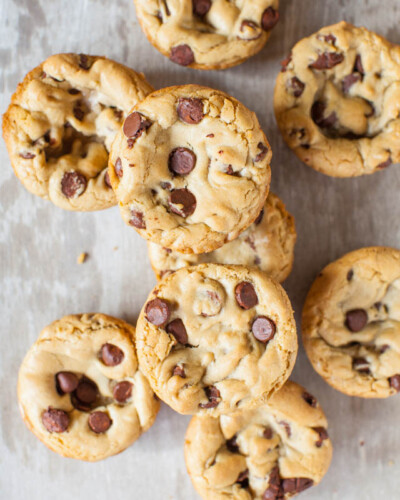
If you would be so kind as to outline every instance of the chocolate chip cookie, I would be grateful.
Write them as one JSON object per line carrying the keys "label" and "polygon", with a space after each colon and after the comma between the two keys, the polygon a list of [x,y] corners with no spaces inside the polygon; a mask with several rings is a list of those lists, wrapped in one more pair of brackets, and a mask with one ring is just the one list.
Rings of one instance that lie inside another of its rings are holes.
{"label": "chocolate chip cookie", "polygon": [[203,499],[224,500],[232,499],[239,500],[282,500],[287,499],[320,482],[328,469],[332,454],[332,447],[327,430],[327,420],[316,399],[298,384],[289,381],[264,405],[252,410],[245,410],[214,418],[207,416],[201,417],[197,416],[193,417],[187,430],[185,442],[185,455],[187,467],[194,486]]}
{"label": "chocolate chip cookie", "polygon": [[344,22],[323,29],[296,44],[288,58],[283,62],[282,70],[277,79],[274,100],[276,118],[285,141],[301,160],[316,170],[328,175],[338,177],[350,177],[373,173],[400,161],[400,143],[398,139],[400,132],[400,47],[390,44],[387,40],[364,28],[359,28]]}
{"label": "chocolate chip cookie", "polygon": [[240,266],[226,266],[214,264],[203,264],[181,269],[167,276],[154,288],[142,310],[137,324],[136,341],[140,366],[158,396],[175,410],[183,414],[208,414],[214,416],[244,408],[260,405],[282,386],[291,373],[297,353],[296,329],[290,302],[282,287],[261,271]]}
{"label": "chocolate chip cookie", "polygon": [[148,248],[151,265],[159,280],[166,274],[175,271],[180,268],[207,262],[212,263],[256,266],[277,281],[282,282],[287,278],[291,271],[293,263],[296,234],[293,216],[288,213],[282,201],[275,195],[270,192],[262,210],[254,223],[235,240],[212,252],[198,255],[194,254],[189,255],[175,252],[154,243],[149,242]]}
{"label": "chocolate chip cookie", "polygon": [[266,43],[272,30],[279,20],[279,0],[134,0],[138,19],[145,34],[153,46],[173,62],[183,66],[201,69],[224,69],[241,63],[261,50]]}
{"label": "chocolate chip cookie", "polygon": [[84,211],[104,209],[117,204],[107,172],[109,149],[114,138],[129,110],[153,90],[141,74],[111,60],[101,57],[73,54],[61,54],[52,56],[29,73],[19,85],[3,120],[3,134],[15,173],[26,189],[64,209]]}
{"label": "chocolate chip cookie", "polygon": [[256,115],[235,99],[220,91],[196,85],[188,85],[162,89],[151,94],[135,107],[126,119],[112,146],[110,157],[109,175],[119,203],[123,219],[147,239],[167,248],[185,253],[201,253],[211,251],[234,239],[257,218],[263,206],[269,190],[271,149],[257,119]]}
{"label": "chocolate chip cookie", "polygon": [[345,394],[367,398],[384,398],[400,392],[400,250],[384,247],[371,247],[357,250],[347,254],[323,269],[313,284],[305,302],[303,313],[303,338],[305,349],[314,368],[331,386]]}
{"label": "chocolate chip cookie", "polygon": [[89,461],[96,461],[123,451],[153,424],[159,408],[159,404],[147,380],[138,368],[134,342],[134,327],[118,319],[101,314],[84,314],[67,316],[53,323],[44,329],[24,359],[19,373],[18,394],[22,416],[29,429],[48,447],[63,456]]}

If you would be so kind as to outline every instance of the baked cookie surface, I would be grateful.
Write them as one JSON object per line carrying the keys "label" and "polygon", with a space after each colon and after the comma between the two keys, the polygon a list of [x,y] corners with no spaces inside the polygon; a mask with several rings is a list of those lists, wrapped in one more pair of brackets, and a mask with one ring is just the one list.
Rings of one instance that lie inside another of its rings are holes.
{"label": "baked cookie surface", "polygon": [[265,405],[253,410],[245,410],[216,418],[194,416],[187,429],[185,441],[185,457],[188,471],[194,486],[202,498],[209,500],[233,499],[238,500],[282,500],[287,499],[320,482],[328,469],[332,454],[332,445],[327,432],[327,420],[316,399],[298,384],[288,381]]}
{"label": "baked cookie surface", "polygon": [[175,410],[183,414],[209,414],[213,416],[261,404],[282,386],[292,371],[297,352],[296,329],[290,302],[281,286],[259,270],[236,266],[225,266],[213,264],[203,264],[181,269],[165,277],[151,292],[139,316],[136,333],[136,342],[140,366],[158,396]]}
{"label": "baked cookie surface", "polygon": [[287,59],[283,63],[282,70],[277,79],[274,97],[275,115],[284,140],[301,160],[316,170],[328,175],[338,177],[348,177],[370,174],[400,161],[400,143],[398,139],[400,132],[400,47],[390,44],[387,40],[364,28],[342,22],[332,26],[325,27],[313,35],[298,42]]}
{"label": "baked cookie surface", "polygon": [[212,251],[235,238],[257,218],[263,206],[269,190],[271,149],[255,115],[237,100],[220,91],[195,85],[188,85],[163,89],[153,93],[133,109],[113,143],[110,158],[109,175],[125,222],[131,225],[145,238],[165,247],[185,253],[199,253]]}
{"label": "baked cookie surface", "polygon": [[314,369],[334,388],[348,395],[369,398],[385,398],[400,391],[400,251],[392,248],[384,247],[368,247],[351,252],[324,268],[313,284],[309,292],[303,309],[302,330],[305,349]]}
{"label": "baked cookie surface", "polygon": [[261,50],[268,40],[271,31],[279,19],[279,0],[134,0],[138,19],[145,34],[154,47],[172,61],[181,65],[201,69],[224,69],[241,63]]}
{"label": "baked cookie surface", "polygon": [[166,274],[181,268],[202,263],[211,263],[241,265],[256,267],[265,272],[272,278],[279,282],[284,281],[291,272],[294,256],[294,248],[296,240],[296,233],[293,216],[288,213],[282,201],[275,195],[270,192],[263,209],[253,224],[233,241],[212,252],[198,255],[194,254],[184,254],[172,251],[154,243],[149,242],[148,247],[151,264],[158,280]]}
{"label": "baked cookie surface", "polygon": [[106,58],[81,54],[58,54],[49,58],[29,73],[19,85],[3,120],[3,134],[15,173],[26,189],[64,209],[84,211],[99,210],[115,205],[116,201],[107,173],[109,149],[114,138],[129,110],[153,90],[142,75],[120,64]]}
{"label": "baked cookie surface", "polygon": [[46,327],[27,354],[20,368],[18,383],[18,395],[22,416],[29,429],[48,447],[63,456],[89,461],[96,461],[121,452],[130,445],[153,424],[160,406],[147,380],[139,370],[134,343],[134,327],[118,319],[101,314],[68,315]]}

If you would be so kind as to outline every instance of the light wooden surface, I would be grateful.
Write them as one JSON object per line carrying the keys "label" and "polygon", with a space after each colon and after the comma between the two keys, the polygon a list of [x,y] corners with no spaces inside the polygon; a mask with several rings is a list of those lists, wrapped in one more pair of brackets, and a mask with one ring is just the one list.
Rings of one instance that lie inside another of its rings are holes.
{"label": "light wooden surface", "polygon": [[[155,281],[146,256],[146,244],[135,232],[124,225],[116,208],[100,213],[68,213],[28,193],[13,175],[3,142],[0,142],[0,202],[1,412],[0,495],[1,499],[60,500],[76,498],[146,500],[165,499],[188,500],[197,498],[186,473],[183,456],[184,434],[188,419],[163,406],[154,427],[131,448],[118,456],[96,464],[88,464],[62,458],[47,450],[25,427],[18,413],[15,389],[18,367],[26,351],[46,324],[68,313],[94,311],[109,313],[133,322]],[[230,93],[256,112],[273,147],[273,190],[280,195],[296,218],[298,239],[294,271],[285,284],[298,317],[307,291],[318,271],[330,261],[355,248],[376,244],[400,246],[400,169],[397,165],[380,173],[358,179],[338,180],[322,176],[301,164],[282,142],[272,112],[273,85],[280,63],[296,41],[323,26],[343,19],[375,30],[393,42],[400,43],[400,0],[281,0],[281,20],[266,48],[257,56],[239,67],[223,72],[200,72],[175,66],[151,47],[139,28],[131,0],[0,0],[0,111],[5,112],[11,94],[26,72],[53,53],[70,51],[103,54],[144,72],[156,88],[173,84],[195,82],[221,89]],[[331,469],[321,485],[300,495],[302,499],[393,500],[400,498],[400,396],[381,401],[369,401],[347,397],[333,390],[314,372],[301,349],[293,377],[317,396],[328,416],[335,450]],[[84,251],[90,254],[86,263],[77,265],[77,256]]]}

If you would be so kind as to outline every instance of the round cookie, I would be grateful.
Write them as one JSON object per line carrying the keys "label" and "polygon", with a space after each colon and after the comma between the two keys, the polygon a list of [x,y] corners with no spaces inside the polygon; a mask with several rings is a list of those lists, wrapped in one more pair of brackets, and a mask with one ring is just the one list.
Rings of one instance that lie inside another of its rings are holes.
{"label": "round cookie", "polygon": [[255,266],[266,273],[272,278],[279,282],[285,281],[291,271],[293,263],[296,233],[293,215],[288,213],[282,201],[275,195],[270,192],[263,209],[255,222],[236,239],[213,252],[198,255],[194,254],[189,255],[172,251],[154,243],[149,242],[148,247],[151,264],[158,280],[166,274],[181,268],[206,262],[210,263]]}
{"label": "round cookie", "polygon": [[279,0],[134,0],[138,19],[145,34],[154,47],[173,62],[181,65],[199,69],[223,69],[238,65],[261,50],[266,43],[273,28],[279,20]]}
{"label": "round cookie", "polygon": [[101,314],[67,315],[45,328],[27,354],[20,368],[18,383],[18,395],[22,416],[29,429],[48,447],[63,456],[89,461],[96,461],[121,452],[130,445],[153,424],[160,405],[147,380],[138,368],[134,342],[134,327],[118,319]]}
{"label": "round cookie", "polygon": [[351,252],[324,268],[311,287],[304,306],[302,325],[304,347],[315,370],[334,388],[348,395],[369,398],[385,398],[400,391],[400,250],[384,247],[368,247]]}
{"label": "round cookie", "polygon": [[261,271],[240,266],[226,266],[214,264],[203,264],[181,269],[165,277],[151,292],[140,314],[136,332],[136,342],[140,366],[157,395],[177,412],[184,414],[207,414],[213,416],[260,405],[282,386],[292,371],[297,352],[296,328],[290,302],[282,287]]}
{"label": "round cookie", "polygon": [[196,85],[186,85],[162,89],[151,94],[133,109],[116,137],[111,149],[109,172],[112,185],[120,206],[122,218],[147,239],[168,248],[185,253],[201,253],[211,251],[234,239],[256,219],[262,209],[269,190],[271,149],[255,115],[237,100],[220,91]]}
{"label": "round cookie", "polygon": [[186,433],[185,446],[185,457],[188,471],[194,486],[203,499],[212,500],[279,500],[287,499],[320,482],[327,471],[330,464],[332,453],[332,445],[327,432],[327,420],[321,408],[314,397],[298,384],[288,381],[266,404],[256,409],[237,412],[217,418],[196,416],[192,418]]}
{"label": "round cookie", "polygon": [[84,211],[99,210],[115,205],[116,201],[107,172],[108,157],[111,144],[129,110],[153,90],[141,74],[111,60],[101,57],[73,54],[60,54],[52,56],[29,73],[19,85],[3,118],[3,134],[15,173],[26,189],[64,209]]}
{"label": "round cookie", "polygon": [[274,100],[276,118],[284,140],[301,160],[319,172],[336,177],[350,177],[373,173],[400,161],[400,143],[398,139],[400,132],[400,47],[390,44],[387,40],[364,28],[359,28],[344,22],[326,27],[297,43],[289,56],[282,64],[282,70],[277,79]]}

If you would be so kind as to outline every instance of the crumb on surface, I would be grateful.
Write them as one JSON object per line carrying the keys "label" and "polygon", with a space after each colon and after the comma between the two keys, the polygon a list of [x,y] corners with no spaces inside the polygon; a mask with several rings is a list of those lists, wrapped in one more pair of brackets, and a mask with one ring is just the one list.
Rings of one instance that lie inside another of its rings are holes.
{"label": "crumb on surface", "polygon": [[85,252],[83,252],[78,256],[77,261],[78,264],[82,264],[87,260],[88,256],[89,255]]}

